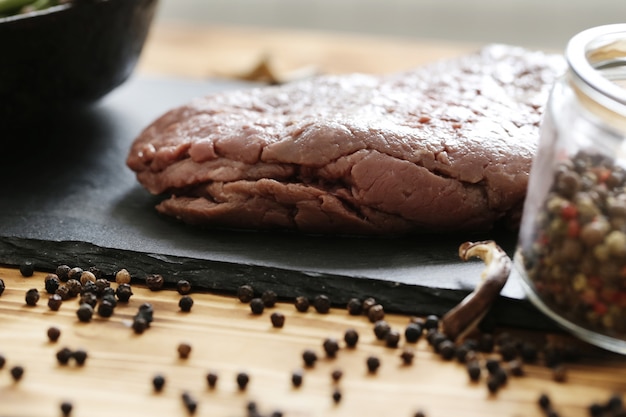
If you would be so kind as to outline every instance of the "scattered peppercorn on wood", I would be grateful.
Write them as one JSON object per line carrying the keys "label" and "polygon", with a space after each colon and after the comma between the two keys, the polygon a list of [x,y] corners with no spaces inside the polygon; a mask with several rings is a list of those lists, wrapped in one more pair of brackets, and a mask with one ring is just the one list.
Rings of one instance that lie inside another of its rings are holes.
{"label": "scattered peppercorn on wood", "polygon": [[[392,408],[394,416],[487,416],[544,416],[542,396],[549,397],[551,410],[568,417],[588,417],[590,406],[605,403],[616,394],[626,394],[626,358],[581,345],[583,355],[577,362],[556,362],[566,373],[566,378],[555,378],[554,369],[546,366],[550,354],[517,368],[500,358],[508,355],[502,331],[474,345],[457,345],[457,356],[467,362],[443,357],[428,340],[440,340],[435,316],[423,320],[385,312],[384,320],[400,338],[397,344],[378,339],[365,309],[357,316],[353,299],[350,308],[299,311],[293,302],[280,301],[257,315],[239,298],[191,291],[194,302],[192,311],[183,313],[179,307],[180,294],[175,289],[151,290],[144,284],[132,284],[132,297],[126,302],[119,302],[109,318],[96,314],[86,323],[77,317],[80,296],[64,300],[56,312],[47,306],[46,273],[36,272],[30,277],[23,277],[18,269],[0,268],[0,276],[7,287],[0,296],[0,357],[5,359],[0,369],[0,413],[4,415],[58,417],[60,410],[70,404],[72,416],[108,416],[114,406],[116,414],[138,416],[188,416],[192,406],[195,416],[245,415],[251,403],[265,416],[280,411],[285,416],[322,416],[387,415]],[[530,343],[561,342],[567,347],[579,342],[562,335],[547,335],[506,328],[508,333]],[[56,354],[64,349],[89,357],[82,366],[61,365]],[[135,316],[151,307],[149,326],[139,333],[133,331]],[[24,294],[35,287],[45,299],[33,306],[27,305]],[[177,350],[182,341],[193,347],[193,353],[182,361]],[[284,326],[276,329],[269,318],[273,312],[285,316]],[[468,374],[468,365],[483,367],[475,383]],[[496,346],[492,353],[475,353],[472,349],[477,346]],[[302,353],[312,351],[318,358],[307,367]],[[54,342],[50,340],[48,330],[53,327],[60,331]],[[167,382],[155,390],[155,374]],[[423,328],[423,337],[415,337],[416,328]],[[496,366],[489,360],[497,357],[502,362]],[[293,370],[299,371],[294,389]],[[523,357],[533,359],[531,348]],[[120,285],[111,280],[113,290]],[[367,366],[376,365],[374,373]],[[503,371],[508,373],[502,384]]]}

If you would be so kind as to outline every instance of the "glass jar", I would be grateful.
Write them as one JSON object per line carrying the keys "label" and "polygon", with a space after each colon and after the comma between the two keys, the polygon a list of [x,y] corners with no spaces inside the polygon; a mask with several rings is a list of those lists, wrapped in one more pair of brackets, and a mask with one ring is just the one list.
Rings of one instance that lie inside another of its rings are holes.
{"label": "glass jar", "polygon": [[554,85],[544,113],[538,149],[531,170],[515,261],[530,300],[542,311],[580,338],[607,349],[626,354],[626,24],[596,27],[582,32],[570,39],[565,52],[568,68],[566,74]]}

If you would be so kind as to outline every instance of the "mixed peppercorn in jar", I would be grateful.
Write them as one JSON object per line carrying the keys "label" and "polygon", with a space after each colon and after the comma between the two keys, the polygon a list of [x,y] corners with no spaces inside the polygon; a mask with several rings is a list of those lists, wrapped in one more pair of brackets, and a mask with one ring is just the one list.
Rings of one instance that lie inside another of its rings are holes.
{"label": "mixed peppercorn in jar", "polygon": [[626,79],[626,25],[610,25],[587,30],[571,39],[566,52],[569,70],[554,87],[544,116],[538,153],[533,163],[521,227],[516,262],[528,290],[529,298],[542,310],[566,328],[586,340],[608,349],[626,353],[626,90],[619,84]]}

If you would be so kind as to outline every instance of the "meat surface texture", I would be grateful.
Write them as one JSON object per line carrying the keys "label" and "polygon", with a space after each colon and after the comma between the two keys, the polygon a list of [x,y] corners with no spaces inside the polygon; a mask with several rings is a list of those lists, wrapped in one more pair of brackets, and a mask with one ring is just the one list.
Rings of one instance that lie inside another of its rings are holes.
{"label": "meat surface texture", "polygon": [[502,221],[515,225],[521,213],[533,156],[537,148],[540,122],[552,83],[566,68],[561,57],[504,45],[490,45],[473,54],[404,72],[380,76],[354,74],[333,76],[327,75],[283,85],[231,91],[198,98],[159,117],[134,140],[126,164],[136,173],[138,181],[151,193],[168,195],[157,207],[158,211],[191,224],[244,229],[284,229],[319,234],[364,234],[387,235],[423,232],[487,231]]}

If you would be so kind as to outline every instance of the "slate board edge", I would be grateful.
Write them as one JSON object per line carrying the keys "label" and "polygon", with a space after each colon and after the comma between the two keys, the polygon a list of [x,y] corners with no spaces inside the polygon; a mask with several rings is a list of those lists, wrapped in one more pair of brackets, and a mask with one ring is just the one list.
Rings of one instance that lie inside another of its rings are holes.
{"label": "slate board edge", "polygon": [[[109,276],[121,268],[126,268],[138,282],[148,274],[160,273],[167,283],[173,285],[180,279],[188,279],[196,289],[230,294],[234,294],[239,286],[250,283],[256,291],[273,290],[284,300],[291,300],[300,294],[312,298],[320,294],[326,294],[336,306],[343,306],[351,296],[361,297],[373,296],[390,312],[416,315],[435,314],[441,315],[460,302],[469,292],[461,290],[441,289],[363,278],[355,286],[354,277],[331,274],[322,274],[265,266],[224,262],[110,248],[79,241],[53,241],[3,236],[0,240],[0,264],[17,267],[27,260],[34,262],[36,269],[40,271],[53,271],[60,263],[87,268],[94,265]],[[525,300],[502,297],[493,306],[489,315],[498,325],[553,331],[561,330],[554,322]]]}

